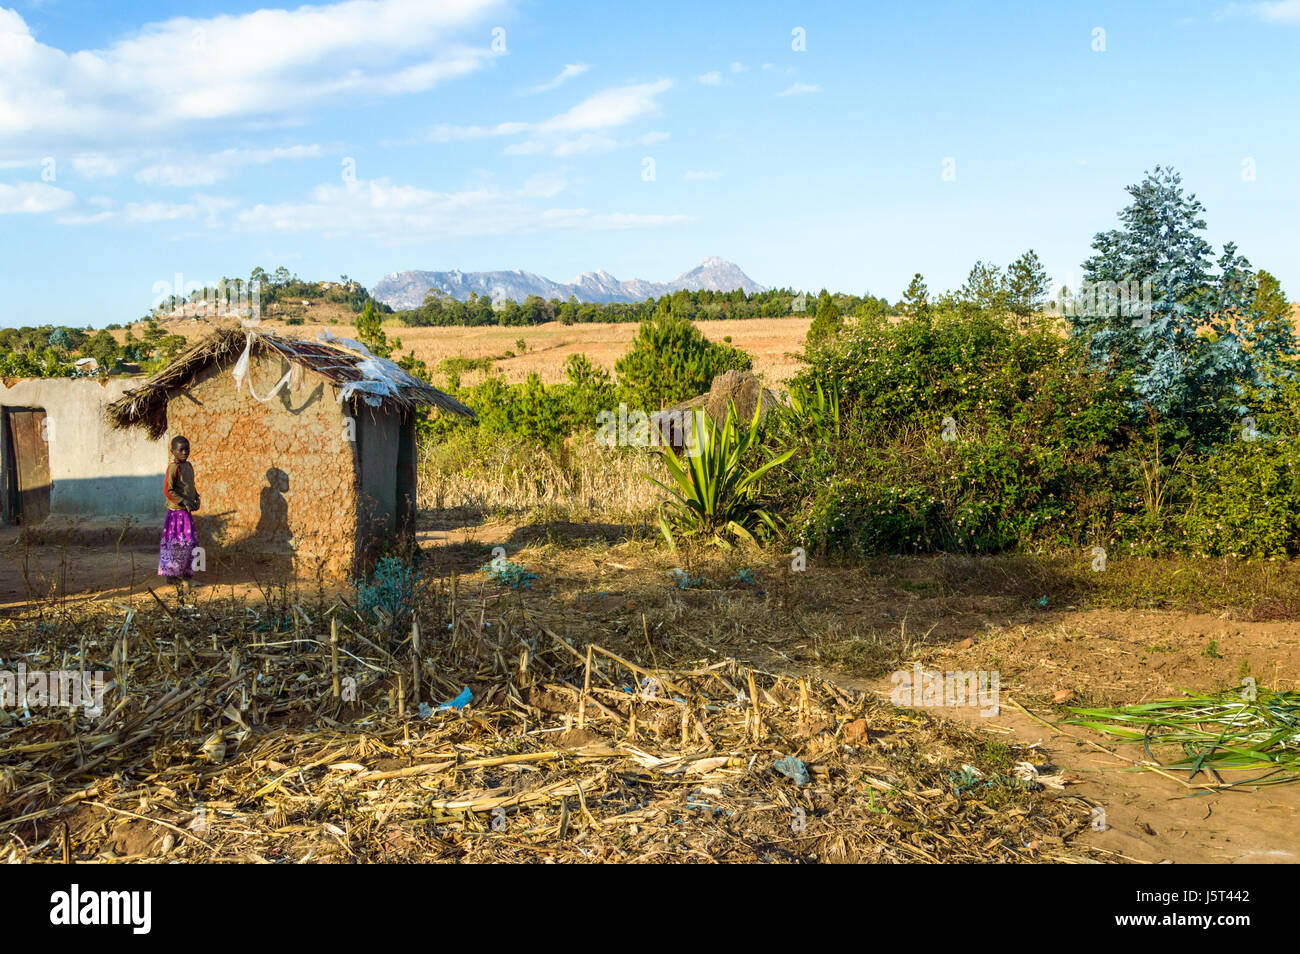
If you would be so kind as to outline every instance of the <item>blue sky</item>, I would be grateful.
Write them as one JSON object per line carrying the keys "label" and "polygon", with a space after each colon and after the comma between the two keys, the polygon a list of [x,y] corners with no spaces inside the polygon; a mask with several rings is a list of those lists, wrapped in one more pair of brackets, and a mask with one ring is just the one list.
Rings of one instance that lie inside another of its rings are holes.
{"label": "blue sky", "polygon": [[736,262],[760,284],[898,296],[917,270],[935,290],[958,286],[977,258],[1004,264],[1032,246],[1058,283],[1076,275],[1095,231],[1113,227],[1128,185],[1158,163],[1174,165],[1205,204],[1211,242],[1237,241],[1254,265],[1277,273],[1293,299],[1300,298],[1300,123],[1300,2],[946,3],[562,3],[543,0],[363,0],[281,8],[235,2],[168,3],[20,2],[0,10],[0,324],[101,324],[143,315],[161,282],[208,281],[283,264],[303,277],[335,280],[343,272],[370,285],[392,270],[522,268],[563,282],[586,270],[665,281],[713,254]]}

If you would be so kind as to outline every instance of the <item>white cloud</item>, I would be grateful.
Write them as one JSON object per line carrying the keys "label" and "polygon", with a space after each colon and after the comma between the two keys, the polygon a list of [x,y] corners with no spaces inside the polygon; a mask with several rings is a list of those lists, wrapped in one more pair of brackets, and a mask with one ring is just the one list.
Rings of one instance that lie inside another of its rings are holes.
{"label": "white cloud", "polygon": [[567,186],[567,180],[561,175],[557,173],[539,173],[527,178],[521,191],[523,195],[545,198],[552,198],[564,190]]}
{"label": "white cloud", "polygon": [[703,74],[698,77],[698,81],[702,84],[712,86],[721,85],[722,81],[722,77],[720,71],[713,71]]}
{"label": "white cloud", "polygon": [[430,129],[423,139],[434,142],[468,141],[527,134],[528,138],[504,148],[505,155],[540,155],[569,156],[581,154],[599,154],[627,144],[597,132],[628,124],[642,118],[658,115],[662,109],[656,98],[673,86],[672,80],[664,79],[656,82],[609,88],[591,96],[564,112],[537,122],[504,122],[488,126],[454,126],[442,123]]}
{"label": "white cloud", "polygon": [[172,221],[185,218],[192,218],[195,213],[194,206],[186,204],[155,202],[129,203],[125,208],[125,220],[134,223],[147,223],[165,221]]}
{"label": "white cloud", "polygon": [[743,63],[737,62],[732,62],[729,68],[731,73],[739,73],[744,72],[748,69]]}
{"label": "white cloud", "polygon": [[797,82],[775,95],[782,97],[796,95],[805,95],[820,92],[820,85]]}
{"label": "white cloud", "polygon": [[75,156],[72,161],[74,170],[80,175],[86,178],[100,178],[117,176],[122,166],[122,160],[117,157],[108,156],[100,153]]}
{"label": "white cloud", "polygon": [[656,97],[672,87],[673,81],[665,79],[653,83],[637,84],[607,89],[590,97],[564,113],[538,124],[536,128],[542,133],[561,132],[579,132],[622,125],[637,119],[658,114],[661,110]]}
{"label": "white cloud", "polygon": [[721,178],[722,173],[718,171],[692,170],[687,170],[684,175],[684,180],[691,181],[714,180]]}
{"label": "white cloud", "polygon": [[59,217],[56,222],[65,225],[90,225],[112,220],[130,224],[153,224],[157,223],[201,220],[208,229],[222,227],[222,214],[234,208],[237,203],[231,198],[199,194],[194,194],[188,202],[167,202],[157,201],[124,203],[119,210],[113,208],[115,204],[111,198],[100,196],[90,198],[87,204],[102,210],[94,213],[74,213]]}
{"label": "white cloud", "polygon": [[278,160],[297,160],[319,158],[326,155],[326,150],[317,144],[265,149],[230,149],[204,156],[195,156],[175,161],[150,165],[138,171],[134,179],[146,185],[190,188],[208,186],[225,179],[239,166],[265,164]]}
{"label": "white cloud", "polygon": [[1287,24],[1300,24],[1300,0],[1276,0],[1276,2],[1266,2],[1253,4],[1249,9],[1250,14],[1267,22]]}
{"label": "white cloud", "polygon": [[553,90],[569,80],[586,72],[591,68],[585,64],[570,64],[565,66],[555,78],[547,82],[534,87],[526,91],[526,95],[534,95]]}
{"label": "white cloud", "polygon": [[526,140],[506,147],[503,151],[505,155],[533,155],[545,153],[547,148],[546,144],[538,140]]}
{"label": "white cloud", "polygon": [[69,225],[82,225],[97,224],[101,222],[108,221],[114,217],[114,213],[110,211],[101,211],[101,212],[89,214],[76,214],[58,217],[56,221],[58,224]]}
{"label": "white cloud", "polygon": [[551,148],[551,154],[560,157],[587,154],[601,154],[611,151],[619,146],[619,142],[607,136],[591,133],[576,137],[557,141]]}
{"label": "white cloud", "polygon": [[200,18],[180,17],[148,25],[104,49],[69,52],[38,42],[18,13],[0,8],[0,138],[16,147],[40,140],[86,141],[170,134],[196,122],[292,114],[297,109],[354,94],[390,95],[420,91],[483,67],[492,57],[488,32],[468,32],[505,6],[505,0],[345,0],[331,4]]}
{"label": "white cloud", "polygon": [[[0,184],[0,214],[35,214],[51,212],[66,208],[75,202],[75,196],[72,192],[43,183],[24,182],[14,185]],[[0,16],[6,11],[0,10]]]}
{"label": "white cloud", "polygon": [[572,230],[593,231],[656,228],[689,222],[689,216],[617,212],[602,213],[582,208],[543,208],[532,201],[562,188],[557,180],[537,180],[535,176],[520,191],[483,187],[448,193],[395,184],[387,179],[359,181],[350,185],[327,184],[316,187],[311,202],[256,205],[237,216],[238,227],[249,232],[316,233],[328,238],[365,238],[387,245],[434,241],[464,237]]}
{"label": "white cloud", "polygon": [[527,131],[531,128],[529,124],[516,122],[512,123],[501,123],[494,126],[454,126],[446,124],[440,124],[432,128],[425,137],[428,141],[437,142],[467,141],[502,136],[514,135]]}

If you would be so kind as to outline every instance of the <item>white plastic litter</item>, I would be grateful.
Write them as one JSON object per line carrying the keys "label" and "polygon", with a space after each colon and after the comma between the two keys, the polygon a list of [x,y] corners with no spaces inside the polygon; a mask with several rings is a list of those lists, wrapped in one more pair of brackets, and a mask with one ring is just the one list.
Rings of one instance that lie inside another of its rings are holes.
{"label": "white plastic litter", "polygon": [[248,374],[251,355],[251,347],[256,333],[250,329],[247,332],[245,348],[232,370],[232,375],[235,379],[237,392],[247,377],[250,395],[260,402],[265,403],[271,400],[289,383],[293,373],[292,368],[284,374],[278,382],[265,397],[261,397],[256,394],[251,379]]}
{"label": "white plastic litter", "polygon": [[379,407],[385,398],[400,399],[402,387],[418,386],[419,382],[392,361],[374,356],[366,346],[353,339],[339,338],[323,329],[318,336],[319,341],[356,352],[365,358],[354,366],[363,376],[362,381],[348,382],[342,387],[338,399],[340,403],[358,394],[372,407]]}

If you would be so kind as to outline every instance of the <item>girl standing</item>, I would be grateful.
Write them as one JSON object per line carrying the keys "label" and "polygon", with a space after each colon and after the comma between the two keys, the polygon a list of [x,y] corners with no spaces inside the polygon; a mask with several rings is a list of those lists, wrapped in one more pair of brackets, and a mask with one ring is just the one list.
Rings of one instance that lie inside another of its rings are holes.
{"label": "girl standing", "polygon": [[186,437],[178,436],[172,439],[170,446],[172,458],[168,465],[164,480],[164,494],[168,511],[161,538],[158,574],[173,581],[180,595],[189,593],[193,576],[192,561],[197,538],[191,513],[199,509],[199,496],[196,488],[194,469],[189,460],[190,446]]}

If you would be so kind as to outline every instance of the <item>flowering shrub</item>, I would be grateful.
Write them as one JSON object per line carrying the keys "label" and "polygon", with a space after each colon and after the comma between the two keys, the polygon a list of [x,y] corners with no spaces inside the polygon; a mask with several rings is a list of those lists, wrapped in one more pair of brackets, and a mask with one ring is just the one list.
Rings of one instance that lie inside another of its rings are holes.
{"label": "flowering shrub", "polygon": [[818,434],[806,443],[777,494],[795,505],[794,530],[804,543],[819,548],[865,553],[946,550],[982,553],[1040,541],[1071,543],[1087,541],[1113,501],[1107,457],[1123,438],[1124,408],[1119,384],[1087,369],[1080,350],[1046,329],[1018,330],[1015,325],[981,312],[958,315],[938,309],[896,325],[883,318],[867,319],[844,332],[833,346],[812,353],[809,370],[795,386],[806,389],[821,385],[836,394],[840,409],[839,438],[832,440],[824,428],[785,427],[783,434]]}
{"label": "flowering shrub", "polygon": [[1300,435],[1295,427],[1300,418],[1300,393],[1294,383],[1288,383],[1277,396],[1265,402],[1258,416],[1257,429],[1238,433],[1203,459],[1190,494],[1190,503],[1185,520],[1188,547],[1209,556],[1282,557],[1300,554]]}

